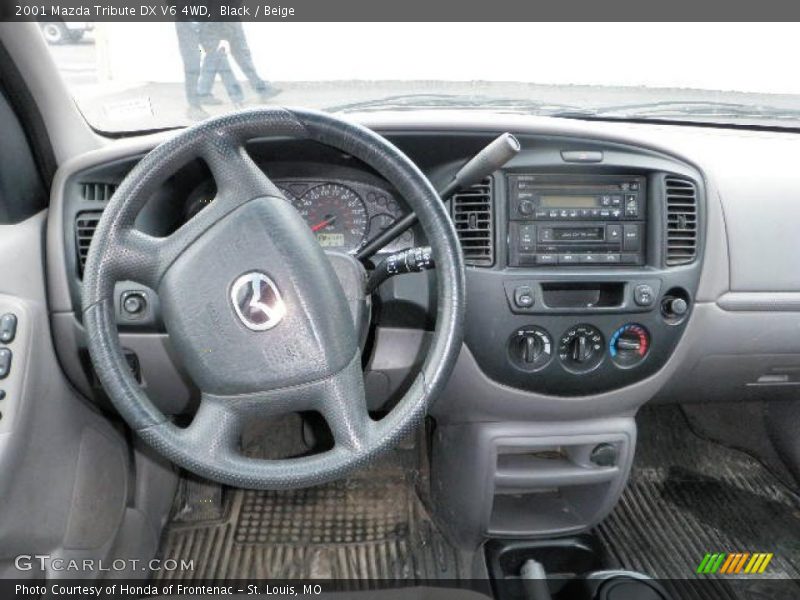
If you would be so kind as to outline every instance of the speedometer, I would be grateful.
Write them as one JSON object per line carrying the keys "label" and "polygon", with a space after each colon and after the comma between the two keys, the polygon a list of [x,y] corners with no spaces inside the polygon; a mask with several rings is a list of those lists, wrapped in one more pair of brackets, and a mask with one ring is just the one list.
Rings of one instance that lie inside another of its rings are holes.
{"label": "speedometer", "polygon": [[309,226],[322,247],[349,252],[357,250],[363,244],[368,228],[368,219],[366,207],[360,196],[343,184],[327,183],[312,188],[299,198],[289,198]]}

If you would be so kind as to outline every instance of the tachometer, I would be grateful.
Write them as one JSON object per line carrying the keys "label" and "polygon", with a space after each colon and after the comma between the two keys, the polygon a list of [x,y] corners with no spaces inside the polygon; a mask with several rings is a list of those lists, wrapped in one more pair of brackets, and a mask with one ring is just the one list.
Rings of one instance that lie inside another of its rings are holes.
{"label": "tachometer", "polygon": [[326,183],[312,188],[299,199],[290,198],[293,204],[315,234],[321,247],[351,252],[357,250],[364,241],[368,227],[367,210],[361,197],[348,187],[340,184]]}
{"label": "tachometer", "polygon": [[[191,194],[184,209],[184,221],[188,221],[192,218],[212,202],[214,201],[216,195],[216,191],[213,184],[209,182],[201,186]],[[287,200],[294,200],[294,196],[289,190],[282,186],[278,185],[277,187]]]}

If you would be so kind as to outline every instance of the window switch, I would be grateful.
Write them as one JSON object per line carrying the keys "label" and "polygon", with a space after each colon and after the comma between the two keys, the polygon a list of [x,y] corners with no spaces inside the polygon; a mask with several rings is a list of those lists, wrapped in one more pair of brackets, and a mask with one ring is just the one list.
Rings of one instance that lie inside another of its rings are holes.
{"label": "window switch", "polygon": [[17,316],[11,313],[6,313],[0,317],[0,343],[8,344],[14,340],[16,334],[17,324]]}
{"label": "window switch", "polygon": [[0,379],[6,378],[10,372],[12,357],[12,352],[7,348],[0,348]]}

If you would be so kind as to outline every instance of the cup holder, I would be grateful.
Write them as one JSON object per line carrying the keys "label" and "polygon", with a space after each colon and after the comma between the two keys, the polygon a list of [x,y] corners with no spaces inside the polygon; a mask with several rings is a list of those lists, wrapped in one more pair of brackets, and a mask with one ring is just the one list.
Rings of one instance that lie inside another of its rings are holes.
{"label": "cup holder", "polygon": [[553,600],[559,599],[559,593],[579,575],[603,569],[603,562],[598,544],[591,536],[582,535],[567,538],[543,540],[490,540],[486,546],[487,560],[495,596],[500,600],[523,600],[527,598],[525,588],[519,575],[525,562],[532,559],[541,564],[547,574],[547,583]]}
{"label": "cup holder", "polygon": [[634,578],[623,575],[605,581],[598,587],[596,593],[592,596],[588,596],[594,600],[669,600],[667,593],[659,584],[651,580]]}
{"label": "cup holder", "polygon": [[[499,600],[531,600],[531,589],[541,590],[532,597],[554,600],[672,600],[666,591],[656,582],[645,575],[624,570],[608,570],[608,563],[596,539],[590,535],[580,535],[567,538],[540,540],[490,540],[486,545],[486,556],[495,598]],[[527,562],[532,560],[539,564],[546,575],[546,579],[525,579],[519,576]],[[539,583],[531,587],[531,581]]]}
{"label": "cup holder", "polygon": [[593,600],[671,600],[671,598],[661,585],[653,580],[636,573],[619,571],[615,572],[606,572],[589,574],[584,581],[586,588],[586,598]]}

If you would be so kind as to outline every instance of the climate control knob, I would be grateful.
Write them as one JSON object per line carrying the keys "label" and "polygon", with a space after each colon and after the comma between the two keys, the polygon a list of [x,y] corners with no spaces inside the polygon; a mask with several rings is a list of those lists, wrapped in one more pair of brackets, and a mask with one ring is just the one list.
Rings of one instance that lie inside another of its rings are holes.
{"label": "climate control knob", "polygon": [[587,324],[579,324],[567,330],[560,338],[558,350],[559,357],[566,368],[573,372],[580,373],[589,372],[595,368],[602,362],[604,355],[604,338],[602,333],[594,326]]}
{"label": "climate control knob", "polygon": [[644,360],[648,353],[650,348],[650,336],[648,331],[644,326],[634,323],[629,323],[616,330],[612,335],[609,344],[609,351],[612,358],[616,364],[622,367],[632,367],[637,365]]}
{"label": "climate control knob", "polygon": [[535,325],[531,325],[520,328],[512,334],[509,343],[509,354],[513,363],[522,370],[535,371],[545,367],[552,360],[553,346],[552,339],[547,331]]}

